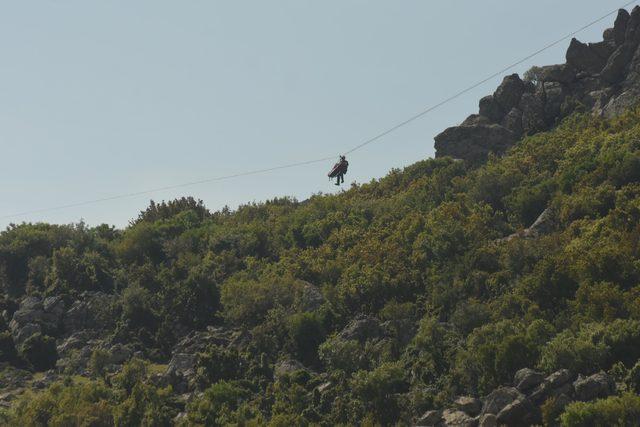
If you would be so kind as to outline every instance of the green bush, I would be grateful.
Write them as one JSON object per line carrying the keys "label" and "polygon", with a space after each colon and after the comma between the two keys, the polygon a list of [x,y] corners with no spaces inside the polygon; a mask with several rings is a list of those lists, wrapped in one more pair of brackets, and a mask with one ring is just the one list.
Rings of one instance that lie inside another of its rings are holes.
{"label": "green bush", "polygon": [[296,355],[301,361],[310,365],[316,364],[318,360],[317,350],[319,345],[324,341],[325,333],[321,321],[316,313],[300,313],[290,317],[288,323],[289,335],[293,343]]}
{"label": "green bush", "polygon": [[400,365],[396,363],[386,363],[371,371],[360,371],[355,373],[351,381],[353,392],[360,400],[364,405],[366,411],[374,413],[377,421],[385,425],[398,418],[400,408],[397,398],[398,393],[406,392],[408,386],[404,371]]}
{"label": "green bush", "polygon": [[135,386],[140,383],[145,379],[147,372],[147,364],[142,360],[135,358],[129,361],[122,367],[121,371],[112,378],[112,383],[119,388],[123,389],[127,394],[131,394]]}
{"label": "green bush", "polygon": [[237,409],[242,400],[247,397],[248,394],[246,390],[231,382],[221,381],[206,389],[202,396],[189,403],[188,408],[188,414],[190,423],[197,425],[216,426],[226,425],[230,421],[232,412]]}
{"label": "green bush", "polygon": [[621,426],[637,426],[640,419],[640,396],[629,394],[611,397],[593,402],[584,403],[580,402],[573,403],[567,406],[560,418],[562,425],[566,427],[598,427]]}
{"label": "green bush", "polygon": [[11,333],[8,331],[0,332],[0,362],[6,362],[14,364],[18,364],[18,356],[17,351],[15,347]]}
{"label": "green bush", "polygon": [[358,341],[352,340],[344,340],[336,337],[328,340],[321,344],[318,351],[321,360],[327,370],[333,371],[340,370],[347,373],[351,373],[367,367],[367,359],[363,353],[363,348]]}
{"label": "green bush", "polygon": [[43,371],[54,368],[58,357],[55,340],[54,338],[38,333],[36,333],[24,341],[20,347],[20,355],[25,360],[36,370]]}
{"label": "green bush", "polygon": [[177,415],[177,411],[171,397],[171,388],[159,389],[153,386],[139,382],[132,388],[130,395],[113,410],[114,418],[114,424],[117,426],[146,426],[153,427],[170,426],[174,425],[173,418]]}
{"label": "green bush", "polygon": [[542,349],[542,353],[539,365],[540,368],[548,372],[564,368],[568,369],[573,372],[589,373],[597,371],[603,367],[607,358],[608,348],[604,343],[591,340],[589,334],[584,333],[576,336],[570,331],[563,331],[555,337]]}
{"label": "green bush", "polygon": [[43,391],[38,393],[28,392],[20,397],[13,405],[8,415],[9,425],[24,426],[40,425],[45,426],[114,426],[113,415],[116,395],[103,382],[91,382],[84,383],[73,383],[66,385],[59,383],[55,383]]}
{"label": "green bush", "polygon": [[198,354],[197,367],[198,379],[201,385],[207,386],[222,380],[230,380],[243,375],[246,367],[245,361],[235,349],[222,347],[220,346],[210,345],[205,352]]}
{"label": "green bush", "polygon": [[104,376],[105,372],[105,368],[109,361],[111,356],[109,352],[105,350],[99,349],[95,349],[92,353],[89,360],[88,367],[93,377],[100,377]]}

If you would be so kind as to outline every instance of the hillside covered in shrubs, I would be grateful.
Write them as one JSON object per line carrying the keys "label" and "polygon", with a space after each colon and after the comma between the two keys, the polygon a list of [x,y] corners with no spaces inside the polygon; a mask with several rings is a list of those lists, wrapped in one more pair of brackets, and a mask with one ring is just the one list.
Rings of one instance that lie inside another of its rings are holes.
{"label": "hillside covered in shrubs", "polygon": [[437,418],[461,395],[472,401],[510,385],[517,371],[540,384],[547,375],[559,372],[569,381],[600,372],[608,384],[602,399],[580,404],[574,390],[564,390],[562,406],[551,393],[529,412],[540,421],[592,426],[591,420],[638,419],[640,383],[640,110],[609,120],[576,114],[553,131],[525,138],[505,155],[476,168],[449,158],[426,160],[338,195],[317,195],[304,202],[282,199],[211,213],[200,203],[188,198],[152,205],[121,231],[108,226],[25,224],[12,226],[0,234],[0,282],[2,286],[0,348],[3,422],[12,425],[262,425],[413,424],[426,414]]}
{"label": "hillside covered in shrubs", "polygon": [[640,418],[640,109],[634,107],[640,93],[640,7],[620,14],[601,42],[588,44],[572,41],[565,64],[531,69],[524,80],[509,75],[495,93],[480,101],[480,112],[436,137],[437,156],[335,195],[318,194],[303,202],[284,198],[211,213],[200,201],[189,198],[151,204],[122,230],[108,225],[25,223],[12,225],[0,233],[0,424],[14,426],[121,426],[217,425],[259,426],[407,425],[488,427],[500,425],[638,426]]}

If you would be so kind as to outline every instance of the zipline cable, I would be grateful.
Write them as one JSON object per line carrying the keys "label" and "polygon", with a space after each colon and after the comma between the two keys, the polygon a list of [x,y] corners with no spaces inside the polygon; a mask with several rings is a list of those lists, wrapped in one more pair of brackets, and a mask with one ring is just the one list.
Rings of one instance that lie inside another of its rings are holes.
{"label": "zipline cable", "polygon": [[48,208],[23,212],[9,215],[1,216],[2,219],[26,215],[70,208],[83,206],[91,204],[139,196],[152,193],[171,190],[190,186],[236,178],[246,176],[253,175],[306,165],[327,161],[335,158],[335,156],[325,158],[289,164],[263,169],[255,170],[229,175],[194,181],[168,186],[135,192],[96,199]]}
{"label": "zipline cable", "polygon": [[[633,0],[596,19],[574,31],[534,52],[480,81],[464,89],[436,104],[399,123],[352,148],[344,153],[346,155],[354,152],[409,124],[435,110],[484,84],[553,47],[617,13],[619,9],[625,9],[640,0]],[[5,219],[40,213],[77,207],[104,202],[134,197],[164,191],[202,184],[226,180],[241,177],[266,173],[274,171],[318,163],[327,161],[335,158],[335,156],[328,157],[294,163],[268,168],[255,170],[173,185],[135,192],[69,204],[0,216],[0,219]]]}

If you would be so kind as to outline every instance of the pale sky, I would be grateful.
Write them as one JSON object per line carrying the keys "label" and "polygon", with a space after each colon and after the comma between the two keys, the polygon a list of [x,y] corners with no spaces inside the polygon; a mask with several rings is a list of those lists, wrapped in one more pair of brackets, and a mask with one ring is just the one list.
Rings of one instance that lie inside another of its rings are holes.
{"label": "pale sky", "polygon": [[[36,210],[324,157],[337,155],[620,6],[625,1],[581,0],[539,0],[532,2],[505,0],[405,0],[174,1],[154,0],[77,0],[19,1],[1,0],[0,11],[0,216]],[[201,198],[211,210],[286,195],[303,199],[315,193],[336,191],[326,176],[331,162],[72,208],[0,219],[1,229],[11,222],[36,221],[67,223],[83,219],[92,226],[104,222],[124,227],[152,198],[159,201],[187,195]],[[502,78],[498,78],[347,158],[351,167],[345,181],[365,182],[385,175],[392,168],[405,166],[434,155],[433,136],[476,112],[479,98],[493,91]],[[520,74],[531,66],[563,62],[568,40],[516,69]],[[578,35],[582,41],[600,41],[603,30],[613,24],[613,17]]]}

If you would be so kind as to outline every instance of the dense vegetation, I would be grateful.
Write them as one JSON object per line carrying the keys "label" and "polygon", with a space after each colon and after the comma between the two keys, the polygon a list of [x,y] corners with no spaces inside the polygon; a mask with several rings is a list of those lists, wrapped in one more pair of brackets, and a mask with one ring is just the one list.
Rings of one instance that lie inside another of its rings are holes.
{"label": "dense vegetation", "polygon": [[[115,376],[102,373],[99,353],[92,356],[93,378],[70,376],[42,391],[28,392],[1,416],[8,424],[167,425],[180,410],[175,393],[148,381],[153,364],[166,363],[173,347],[186,331],[216,325],[249,331],[252,339],[244,350],[211,346],[199,359],[199,387],[205,392],[188,403],[185,423],[208,425],[240,424],[253,425],[407,424],[426,410],[445,405],[457,394],[481,395],[508,381],[518,369],[532,366],[547,372],[562,368],[585,374],[606,370],[627,387],[626,394],[593,403],[570,405],[559,418],[567,425],[593,425],[598,420],[634,419],[640,412],[640,221],[640,109],[609,121],[585,115],[572,116],[554,131],[526,138],[502,158],[493,158],[479,169],[448,158],[425,160],[338,195],[317,195],[302,203],[284,198],[213,213],[191,198],[151,205],[123,231],[109,226],[16,224],[0,234],[0,309],[12,314],[23,295],[62,295],[70,301],[86,290],[118,294],[117,304],[102,309],[116,321],[109,333],[126,343],[134,343],[145,350],[142,359],[133,359]],[[38,371],[55,365],[54,340],[44,331],[15,349],[6,322],[0,323],[0,361]],[[384,323],[388,334],[347,340],[338,332],[363,313]],[[539,236],[503,238],[528,228],[547,207],[554,224]],[[308,368],[274,379],[273,365],[284,359],[296,359]],[[309,284],[322,291],[322,303],[310,309],[304,296]],[[318,393],[319,384],[331,382],[327,392]]]}

